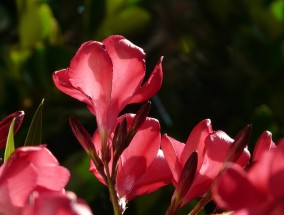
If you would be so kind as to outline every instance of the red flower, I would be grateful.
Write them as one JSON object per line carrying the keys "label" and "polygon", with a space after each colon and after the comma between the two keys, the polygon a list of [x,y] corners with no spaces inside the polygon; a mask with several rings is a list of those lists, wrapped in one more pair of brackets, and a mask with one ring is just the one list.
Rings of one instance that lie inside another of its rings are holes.
{"label": "red flower", "polygon": [[[231,144],[235,141],[222,131],[213,132],[210,120],[207,119],[202,121],[193,128],[185,144],[178,141],[166,135],[163,135],[161,145],[170,168],[173,175],[173,185],[177,186],[180,180],[184,166],[191,154],[195,151],[198,153],[197,166],[196,172],[191,186],[183,197],[183,198],[181,207],[194,198],[203,196],[207,192],[216,176],[217,176],[222,167]],[[242,167],[248,163],[250,157],[249,153],[246,149],[237,161]]]}
{"label": "red flower", "polygon": [[143,50],[133,44],[122,36],[110,36],[101,42],[93,41],[88,41],[81,46],[72,60],[68,68],[58,71],[53,74],[53,79],[56,86],[59,90],[87,104],[88,109],[96,116],[100,134],[102,138],[106,138],[115,126],[118,115],[127,104],[143,102],[153,96],[160,88],[162,81],[162,68],[161,64],[162,58],[158,63],[147,81],[143,82],[145,74],[145,54]]}
{"label": "red flower", "polygon": [[216,181],[212,189],[213,193],[213,197],[218,206],[223,209],[235,211],[234,214],[243,215],[264,215],[268,214],[273,215],[284,214],[284,188],[283,184],[284,176],[284,142],[280,143],[276,148],[271,139],[271,135],[266,131],[260,138],[254,152],[256,161],[247,172],[238,166],[232,165],[225,170]]}
{"label": "red flower", "polygon": [[[162,151],[160,148],[161,139],[159,122],[155,119],[151,118],[147,118],[128,146],[123,152],[119,160],[115,186],[121,201],[129,201],[137,196],[152,192],[165,185],[169,184],[171,180],[171,173],[165,159]],[[126,116],[127,125],[131,124],[134,118],[135,114],[127,114],[118,118],[118,122],[121,122]],[[96,149],[100,152],[100,137],[96,131],[93,138]],[[93,164],[92,162],[90,169],[101,182],[105,184],[105,183]],[[112,162],[110,162],[109,166],[112,171]]]}
{"label": "red flower", "polygon": [[69,179],[69,171],[60,165],[57,160],[45,146],[39,146],[37,147],[22,147],[18,148],[12,153],[10,157],[0,168],[0,211],[4,214],[19,214],[21,210],[26,204],[31,193],[35,191],[39,192],[52,191],[62,191]]}
{"label": "red flower", "polygon": [[24,215],[80,215],[92,215],[91,209],[89,207],[83,200],[77,198],[73,192],[68,191],[66,192],[46,192],[39,194],[36,192],[33,193],[30,198],[29,204],[27,204],[22,213]]}
{"label": "red flower", "polygon": [[7,116],[3,119],[0,122],[0,149],[2,149],[6,144],[8,134],[10,125],[11,125],[13,118],[15,118],[14,130],[14,134],[16,134],[20,127],[22,123],[24,116],[24,112],[22,111],[18,111],[16,112],[11,114]]}

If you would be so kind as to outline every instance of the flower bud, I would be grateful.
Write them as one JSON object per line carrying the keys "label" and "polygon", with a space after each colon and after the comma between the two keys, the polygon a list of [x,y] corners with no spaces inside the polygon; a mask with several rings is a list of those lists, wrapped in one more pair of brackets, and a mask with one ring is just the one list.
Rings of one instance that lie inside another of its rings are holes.
{"label": "flower bud", "polygon": [[104,175],[103,164],[96,151],[95,146],[92,141],[92,139],[90,135],[84,127],[80,124],[78,120],[73,117],[70,117],[69,120],[70,125],[73,133],[81,145],[90,157],[94,163],[99,172],[101,173],[102,177],[104,177]]}
{"label": "flower bud", "polygon": [[177,196],[178,194],[180,198],[183,198],[187,192],[190,188],[194,180],[198,162],[198,155],[197,151],[193,151],[189,158],[187,160],[183,168],[178,184],[176,188]]}
{"label": "flower bud", "polygon": [[233,143],[232,143],[230,147],[226,159],[225,157],[225,162],[233,162],[237,161],[240,156],[243,152],[244,148],[248,145],[250,140],[252,129],[252,125],[248,124],[250,125],[246,125],[236,136]]}

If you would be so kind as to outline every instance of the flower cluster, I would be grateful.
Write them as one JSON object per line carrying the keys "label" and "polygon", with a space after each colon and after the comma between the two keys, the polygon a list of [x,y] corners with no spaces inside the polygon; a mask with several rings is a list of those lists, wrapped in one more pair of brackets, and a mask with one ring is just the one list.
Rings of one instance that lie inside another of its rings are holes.
{"label": "flower cluster", "polygon": [[[223,130],[213,130],[210,119],[205,119],[200,122],[191,130],[185,143],[161,132],[159,121],[148,116],[151,104],[148,100],[158,92],[161,86],[163,77],[161,57],[147,80],[144,80],[146,75],[145,54],[143,50],[121,36],[115,35],[107,38],[101,42],[93,41],[88,41],[81,46],[72,60],[68,68],[54,72],[52,77],[56,87],[66,94],[86,104],[90,112],[96,117],[97,127],[93,134],[89,134],[76,118],[70,117],[69,122],[75,136],[90,158],[90,171],[100,182],[108,187],[114,214],[119,215],[123,214],[129,201],[133,200],[136,196],[143,195],[153,192],[162,187],[171,184],[175,188],[171,198],[169,206],[165,214],[170,215],[177,214],[180,208],[196,198],[201,199],[189,214],[198,214],[207,203],[213,201],[216,206],[214,213],[225,212],[241,215],[284,214],[284,192],[282,184],[284,177],[284,139],[275,144],[272,140],[272,135],[267,130],[261,135],[255,145],[252,157],[248,149],[252,126],[247,124],[234,138],[229,137]],[[68,170],[61,166],[45,145],[19,147],[10,154],[0,168],[0,212],[4,214],[62,214],[66,215],[70,214],[87,215],[92,213],[88,205],[73,193],[64,189],[71,175]],[[7,139],[10,127],[16,133],[20,126],[24,115],[23,111],[19,111],[0,121],[0,147],[3,148],[9,142]],[[145,102],[136,113],[128,113],[120,115],[124,108],[129,104]]]}
{"label": "flower cluster", "polygon": [[[267,132],[262,135],[256,145],[253,156],[253,164],[247,147],[249,143],[251,131],[250,125],[243,128],[233,139],[222,131],[213,131],[210,119],[203,120],[192,129],[186,142],[183,143],[165,134],[161,134],[159,121],[148,116],[150,106],[149,102],[143,105],[136,114],[126,114],[119,116],[126,105],[146,101],[156,94],[161,87],[162,79],[162,57],[155,67],[149,78],[145,81],[145,55],[144,51],[123,37],[115,35],[107,38],[101,42],[91,41],[85,43],[80,47],[68,68],[53,73],[53,79],[57,88],[68,95],[85,103],[97,120],[97,130],[91,136],[75,118],[70,118],[70,124],[74,134],[91,159],[90,170],[100,182],[108,186],[115,214],[123,214],[127,203],[138,195],[146,194],[154,191],[165,185],[172,183],[175,188],[170,205],[166,214],[176,214],[179,209],[194,198],[202,197],[201,201],[190,214],[195,214],[207,203],[213,199],[219,208],[249,214],[260,214],[260,211],[282,211],[280,199],[284,193],[277,188],[281,180],[283,165],[280,161],[276,164],[276,160],[281,159],[282,147],[280,146],[266,154],[269,149],[275,146]],[[266,170],[260,170],[261,166]],[[262,171],[266,171],[264,175]]]}

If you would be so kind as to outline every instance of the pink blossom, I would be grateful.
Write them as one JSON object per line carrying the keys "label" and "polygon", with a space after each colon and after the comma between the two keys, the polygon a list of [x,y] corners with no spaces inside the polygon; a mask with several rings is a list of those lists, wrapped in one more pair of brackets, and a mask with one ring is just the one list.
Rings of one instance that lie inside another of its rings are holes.
{"label": "pink blossom", "polygon": [[89,207],[83,200],[77,198],[75,194],[69,191],[65,192],[55,192],[49,191],[51,192],[42,192],[44,193],[33,192],[29,199],[29,203],[24,207],[22,214],[25,215],[80,215],[92,215],[91,209]]}
{"label": "pink blossom", "polygon": [[[187,160],[195,150],[198,154],[197,167],[193,183],[183,198],[182,202],[182,206],[184,205],[194,198],[203,196],[208,190],[221,169],[223,165],[231,144],[235,141],[222,131],[213,131],[210,120],[206,119],[197,124],[192,130],[185,144],[174,139],[166,135],[162,135],[162,141],[161,145],[170,168],[173,175],[173,185],[177,186],[180,180],[183,168]],[[248,163],[250,156],[248,151],[244,150],[237,162],[242,166],[244,166]]]}
{"label": "pink blossom", "polygon": [[276,215],[284,213],[284,189],[283,185],[284,175],[284,144],[283,142],[276,146],[272,143],[271,136],[269,133],[265,132],[258,141],[257,147],[253,153],[257,155],[262,148],[262,151],[257,158],[251,168],[246,171],[238,166],[232,165],[225,170],[216,181],[213,187],[213,198],[220,208],[232,211],[239,215],[265,215],[267,214]]}
{"label": "pink blossom", "polygon": [[[119,160],[115,187],[121,200],[130,201],[138,195],[146,194],[154,191],[161,187],[170,183],[172,176],[162,151],[160,148],[161,140],[160,127],[159,122],[155,119],[148,117],[137,132],[127,148],[123,152]],[[118,122],[121,122],[125,116],[126,117],[127,125],[131,124],[134,118],[135,114],[127,114],[118,118]],[[94,143],[97,150],[100,151],[100,137],[96,131],[93,138]],[[92,163],[90,169],[101,182],[106,184]],[[110,162],[109,166],[112,171],[112,162]]]}
{"label": "pink blossom", "polygon": [[17,111],[7,116],[3,119],[0,122],[0,149],[4,147],[6,145],[7,135],[8,137],[9,128],[12,122],[13,118],[15,118],[14,130],[14,134],[16,134],[20,127],[22,123],[24,116],[24,112],[22,111]]}
{"label": "pink blossom", "polygon": [[36,147],[20,147],[15,150],[7,161],[0,167],[0,212],[4,214],[20,214],[21,210],[26,204],[31,193],[35,191],[39,192],[52,191],[62,191],[69,179],[70,174],[68,170],[61,166],[59,164],[57,160],[45,146],[41,145]]}
{"label": "pink blossom", "polygon": [[96,116],[100,135],[103,139],[108,137],[109,133],[112,131],[116,124],[117,116],[127,104],[143,102],[147,100],[155,94],[160,88],[162,81],[162,73],[161,58],[148,79],[144,82],[145,72],[145,54],[143,50],[123,37],[116,35],[107,38],[101,42],[93,41],[86,42],[81,46],[72,60],[68,68],[58,71],[53,74],[53,80],[57,88],[63,92],[87,104],[88,109]]}

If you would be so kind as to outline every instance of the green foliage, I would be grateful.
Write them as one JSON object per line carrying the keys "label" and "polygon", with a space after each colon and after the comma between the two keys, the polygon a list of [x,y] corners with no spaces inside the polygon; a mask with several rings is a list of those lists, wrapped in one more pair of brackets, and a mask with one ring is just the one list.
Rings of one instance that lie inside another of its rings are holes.
{"label": "green foliage", "polygon": [[28,131],[24,145],[27,146],[36,146],[42,144],[42,112],[44,101],[44,99],[43,99],[39,106],[34,115]]}
{"label": "green foliage", "polygon": [[284,2],[281,0],[276,0],[272,2],[270,8],[273,14],[278,20],[283,21],[284,21]]}
{"label": "green foliage", "polygon": [[17,0],[17,6],[19,17],[19,33],[20,43],[21,47],[26,48],[33,47],[37,43],[44,40],[48,40],[51,43],[56,43],[58,40],[58,28],[56,20],[53,16],[52,12],[48,4],[41,2],[37,0],[31,0],[21,1]]}
{"label": "green foliage", "polygon": [[8,160],[10,156],[14,151],[15,150],[14,137],[14,129],[15,117],[12,121],[11,125],[10,125],[7,139],[4,155],[4,162]]}

